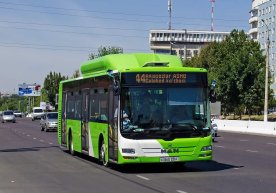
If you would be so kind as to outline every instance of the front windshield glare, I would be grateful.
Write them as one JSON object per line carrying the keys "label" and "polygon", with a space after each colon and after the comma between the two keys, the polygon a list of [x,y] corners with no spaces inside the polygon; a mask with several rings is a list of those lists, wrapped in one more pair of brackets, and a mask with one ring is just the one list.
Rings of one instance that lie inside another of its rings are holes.
{"label": "front windshield glare", "polygon": [[142,132],[152,130],[191,130],[199,130],[206,127],[206,110],[207,106],[206,99],[206,88],[123,88],[123,102],[121,114],[122,124],[122,132]]}

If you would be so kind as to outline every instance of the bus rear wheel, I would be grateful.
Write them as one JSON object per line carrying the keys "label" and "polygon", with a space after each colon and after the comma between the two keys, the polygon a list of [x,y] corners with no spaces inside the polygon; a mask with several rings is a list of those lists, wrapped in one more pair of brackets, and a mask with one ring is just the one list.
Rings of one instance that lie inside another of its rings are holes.
{"label": "bus rear wheel", "polygon": [[74,146],[73,147],[72,135],[70,131],[69,138],[69,152],[73,157],[75,155]]}
{"label": "bus rear wheel", "polygon": [[103,140],[100,147],[99,156],[99,160],[101,164],[107,167],[108,165],[108,163],[106,153],[107,153],[106,150],[104,140]]}

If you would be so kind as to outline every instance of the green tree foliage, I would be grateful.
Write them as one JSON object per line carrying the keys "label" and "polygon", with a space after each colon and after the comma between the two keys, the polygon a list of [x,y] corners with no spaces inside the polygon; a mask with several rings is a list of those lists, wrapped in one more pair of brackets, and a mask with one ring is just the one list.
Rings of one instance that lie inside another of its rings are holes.
{"label": "green tree foliage", "polygon": [[54,105],[56,101],[55,100],[56,94],[58,94],[59,89],[59,85],[60,81],[67,79],[68,79],[67,77],[63,76],[59,73],[54,72],[50,72],[46,77],[44,81],[44,89],[48,98],[50,103],[53,105]]}
{"label": "green tree foliage", "polygon": [[123,48],[111,46],[107,47],[100,46],[102,47],[98,48],[98,52],[97,54],[93,53],[89,54],[89,58],[88,59],[90,60],[100,57],[111,54],[116,54],[123,53]]}
{"label": "green tree foliage", "polygon": [[[213,79],[217,80],[217,87],[218,100],[222,101],[222,106],[224,113],[234,112],[241,115],[245,110],[250,114],[254,111],[259,111],[263,109],[264,99],[265,75],[265,55],[264,57],[258,43],[248,38],[244,31],[233,30],[230,35],[222,43],[212,43],[203,49],[198,57],[193,58],[185,63],[187,66],[202,67],[209,69],[209,83]],[[268,84],[272,84],[271,80]]]}
{"label": "green tree foliage", "polygon": [[72,76],[72,78],[76,78],[80,77],[80,72],[78,68],[77,71],[76,69]]}
{"label": "green tree foliage", "polygon": [[7,110],[18,110],[24,112],[27,110],[27,99],[26,97],[22,97],[17,95],[11,95],[13,96],[5,97],[1,97],[0,100],[0,111]]}

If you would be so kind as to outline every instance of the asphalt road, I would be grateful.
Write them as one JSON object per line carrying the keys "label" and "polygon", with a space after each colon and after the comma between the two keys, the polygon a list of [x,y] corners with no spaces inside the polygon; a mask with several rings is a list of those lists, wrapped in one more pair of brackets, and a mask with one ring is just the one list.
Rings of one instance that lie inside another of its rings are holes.
{"label": "asphalt road", "polygon": [[237,193],[276,193],[276,138],[272,137],[227,133],[220,133],[214,144],[214,160],[209,162],[191,162],[182,167],[174,167],[171,165],[135,165],[131,167],[118,167],[106,168],[100,165],[94,159],[79,155],[73,157],[59,148],[57,142],[57,132],[41,132],[39,126],[39,121],[32,122],[31,120],[24,118],[22,119],[18,118],[16,123],[0,123],[0,193],[83,193],[157,193]]}

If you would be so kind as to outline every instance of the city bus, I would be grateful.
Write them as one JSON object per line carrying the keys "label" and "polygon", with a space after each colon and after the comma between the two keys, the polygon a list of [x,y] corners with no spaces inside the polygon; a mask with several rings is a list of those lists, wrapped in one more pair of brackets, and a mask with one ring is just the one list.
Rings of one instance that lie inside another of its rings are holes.
{"label": "city bus", "polygon": [[85,154],[97,159],[105,166],[111,163],[120,164],[145,163],[178,163],[202,160],[212,160],[212,143],[210,113],[210,89],[207,78],[207,69],[184,67],[182,61],[177,56],[158,54],[134,53],[136,54],[114,54],[88,61],[80,67],[81,77],[69,80],[62,81],[59,86],[58,115],[58,141],[61,147],[67,149],[72,154],[76,153]]}

